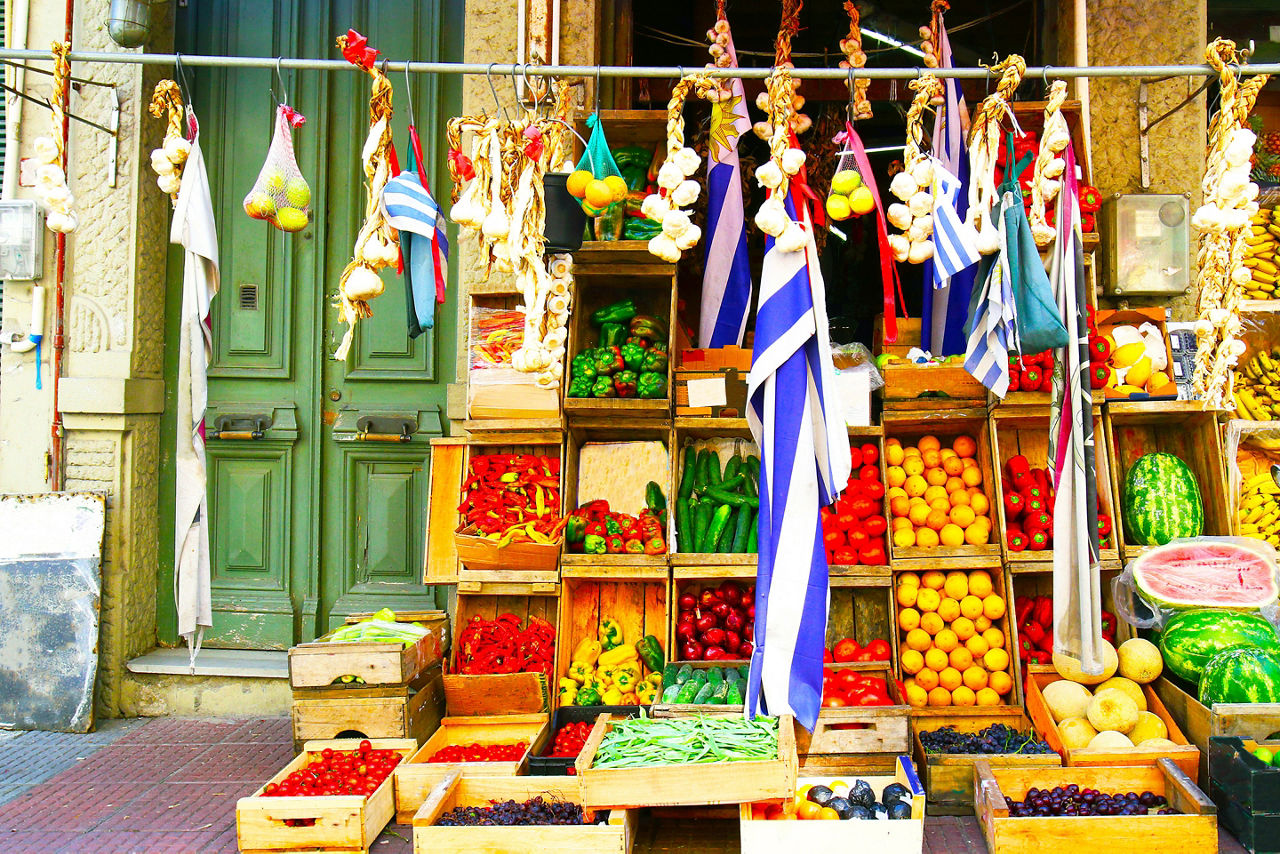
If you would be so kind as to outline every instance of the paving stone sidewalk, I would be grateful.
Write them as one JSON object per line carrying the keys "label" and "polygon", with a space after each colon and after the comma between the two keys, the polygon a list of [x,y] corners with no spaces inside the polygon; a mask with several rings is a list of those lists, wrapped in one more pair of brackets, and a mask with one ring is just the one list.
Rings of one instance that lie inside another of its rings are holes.
{"label": "paving stone sidewalk", "polygon": [[[236,799],[249,794],[293,757],[289,718],[242,719],[171,718],[106,721],[91,735],[0,732],[0,851],[4,854],[234,854],[237,850],[234,816]],[[709,854],[738,854],[737,822],[732,821],[641,821],[634,852],[705,852]],[[985,854],[986,846],[975,818],[935,817],[926,820],[925,854]],[[370,854],[410,854],[412,828],[393,824],[375,841]],[[1231,836],[1221,832],[1222,854],[1245,851]]]}

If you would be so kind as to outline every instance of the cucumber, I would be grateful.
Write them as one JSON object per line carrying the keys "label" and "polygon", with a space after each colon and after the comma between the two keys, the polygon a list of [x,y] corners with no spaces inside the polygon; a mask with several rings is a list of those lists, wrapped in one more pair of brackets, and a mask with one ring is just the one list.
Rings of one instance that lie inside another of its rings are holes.
{"label": "cucumber", "polygon": [[679,667],[673,663],[669,663],[663,668],[662,679],[662,685],[669,686],[678,684],[678,677]]}
{"label": "cucumber", "polygon": [[745,466],[753,472],[758,477],[760,469],[760,460],[758,456],[754,455],[748,455],[745,459]]}
{"label": "cucumber", "polygon": [[691,678],[693,673],[693,669],[690,664],[687,663],[680,666],[676,674],[674,681],[679,684],[683,684]]}
{"label": "cucumber", "polygon": [[711,455],[710,450],[704,449],[697,453],[694,469],[694,477],[693,492],[700,493],[707,485],[707,480],[708,460]]}
{"label": "cucumber", "polygon": [[724,673],[721,667],[716,666],[707,669],[707,677],[708,681],[714,684],[718,684],[724,680]]}
{"label": "cucumber", "polygon": [[743,507],[738,510],[732,543],[729,552],[738,554],[745,553],[750,534],[756,515],[750,508]]}
{"label": "cucumber", "polygon": [[741,455],[735,452],[726,465],[724,474],[725,480],[730,480],[738,474],[741,469],[743,462]]}
{"label": "cucumber", "polygon": [[668,704],[674,703],[682,687],[680,684],[672,684],[664,689],[661,698],[661,702]]}
{"label": "cucumber", "polygon": [[691,679],[681,686],[674,699],[674,704],[687,704],[692,703],[701,686],[698,681]]}
{"label": "cucumber", "polygon": [[741,676],[736,668],[727,668],[725,674],[725,680],[731,682],[736,682],[740,680]]}
{"label": "cucumber", "polygon": [[726,693],[725,702],[726,705],[744,705],[744,697],[742,687],[746,683],[742,681],[727,682],[728,688]]}
{"label": "cucumber", "polygon": [[745,495],[754,498],[758,498],[758,485],[756,476],[749,474],[744,483],[741,492]]}
{"label": "cucumber", "polygon": [[716,689],[714,685],[707,681],[699,690],[691,703],[697,705],[703,705],[709,703],[711,697]]}
{"label": "cucumber", "polygon": [[703,497],[719,503],[739,507],[747,506],[758,509],[759,501],[758,497],[749,496],[735,492],[727,492],[716,487],[710,487],[703,492]]}
{"label": "cucumber", "polygon": [[700,542],[699,552],[707,553],[716,552],[716,545],[728,526],[731,510],[729,504],[721,504],[714,512],[706,529],[705,536]]}
{"label": "cucumber", "polygon": [[696,476],[696,469],[697,453],[692,444],[685,447],[681,481],[678,490],[678,498],[687,500],[691,497],[694,487],[694,480]]}
{"label": "cucumber", "polygon": [[716,705],[723,705],[727,703],[727,699],[731,684],[726,681],[721,681],[716,687],[710,702]]}
{"label": "cucumber", "polygon": [[718,486],[723,481],[719,455],[713,450],[708,452],[707,475],[707,488]]}
{"label": "cucumber", "polygon": [[731,515],[725,527],[718,540],[715,551],[719,553],[728,553],[732,552],[732,544],[736,529],[736,517],[741,514],[749,511],[749,508],[739,508],[741,509],[731,510]]}
{"label": "cucumber", "polygon": [[705,684],[707,681],[707,675],[704,669],[695,669],[689,681],[696,682],[700,684]]}
{"label": "cucumber", "polygon": [[677,550],[682,553],[692,551],[693,532],[694,528],[693,509],[688,498],[684,497],[679,497],[676,502]]}
{"label": "cucumber", "polygon": [[741,679],[745,685],[749,675],[749,665],[739,665],[737,669]]}
{"label": "cucumber", "polygon": [[709,551],[707,547],[707,537],[716,507],[713,501],[702,500],[694,508],[695,515],[694,519],[693,542],[690,552],[702,553]]}
{"label": "cucumber", "polygon": [[758,554],[758,525],[753,525],[750,530],[748,540],[746,553],[754,554]]}

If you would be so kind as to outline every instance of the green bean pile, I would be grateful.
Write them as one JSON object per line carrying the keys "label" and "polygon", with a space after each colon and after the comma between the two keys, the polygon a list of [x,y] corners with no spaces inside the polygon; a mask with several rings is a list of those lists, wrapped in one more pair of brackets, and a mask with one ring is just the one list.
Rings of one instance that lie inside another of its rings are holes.
{"label": "green bean pile", "polygon": [[778,754],[778,719],[763,717],[750,721],[740,717],[712,717],[698,715],[687,717],[658,719],[652,718],[635,718],[616,721],[603,738],[592,766],[596,769],[618,769],[729,761],[756,761],[776,759]]}

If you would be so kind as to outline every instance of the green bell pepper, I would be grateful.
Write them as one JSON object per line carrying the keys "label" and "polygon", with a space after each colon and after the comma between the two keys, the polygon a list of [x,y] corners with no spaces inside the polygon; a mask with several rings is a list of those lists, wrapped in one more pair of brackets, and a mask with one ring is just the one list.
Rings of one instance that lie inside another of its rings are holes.
{"label": "green bell pepper", "polygon": [[598,398],[608,398],[617,396],[614,386],[613,378],[607,375],[597,376],[592,385],[590,396]]}
{"label": "green bell pepper", "polygon": [[581,517],[572,515],[566,519],[565,530],[566,541],[570,543],[576,543],[583,542],[585,537],[586,520]]}
{"label": "green bell pepper", "polygon": [[618,397],[627,398],[636,397],[638,385],[638,376],[636,372],[632,370],[622,370],[613,375],[613,387]]}
{"label": "green bell pepper", "polygon": [[619,323],[606,323],[601,326],[600,341],[600,347],[610,347],[619,346],[623,344],[627,336],[627,327]]}
{"label": "green bell pepper", "polygon": [[646,485],[645,493],[646,507],[656,512],[666,509],[667,505],[666,499],[661,487],[657,482],[649,481]]}
{"label": "green bell pepper", "polygon": [[620,350],[625,366],[632,371],[637,371],[641,370],[641,366],[645,359],[648,351],[641,344],[628,342],[621,345]]}
{"label": "green bell pepper", "polygon": [[607,651],[617,648],[623,643],[623,632],[619,623],[612,618],[606,617],[600,620],[598,628],[598,636],[603,649]]}
{"label": "green bell pepper", "polygon": [[668,369],[668,354],[664,352],[654,349],[648,349],[644,354],[639,367],[641,371],[666,373]]}
{"label": "green bell pepper", "polygon": [[645,372],[640,374],[637,384],[637,395],[643,399],[660,399],[667,396],[667,377],[665,373]]}
{"label": "green bell pepper", "polygon": [[583,398],[592,396],[593,387],[595,379],[584,377],[573,377],[570,381],[567,391],[567,396],[574,398]]}
{"label": "green bell pepper", "polygon": [[620,351],[618,347],[600,347],[593,351],[593,363],[599,376],[609,376],[618,371],[623,370],[625,366]]}
{"label": "green bell pepper", "polygon": [[666,340],[668,331],[667,323],[659,317],[643,315],[636,315],[631,318],[629,330],[631,336],[643,337],[651,341]]}
{"label": "green bell pepper", "polygon": [[583,545],[583,552],[587,554],[600,555],[606,553],[606,544],[604,536],[593,534],[588,534],[584,536]]}
{"label": "green bell pepper", "polygon": [[665,655],[657,638],[652,635],[645,635],[636,645],[637,652],[646,667],[652,672],[662,672],[665,662]]}
{"label": "green bell pepper", "polygon": [[602,704],[602,697],[599,691],[593,687],[584,687],[577,692],[576,701],[576,705],[581,706],[593,706]]}
{"label": "green bell pepper", "polygon": [[633,300],[627,299],[606,306],[592,313],[590,319],[591,325],[600,326],[607,323],[625,324],[637,315],[637,310]]}
{"label": "green bell pepper", "polygon": [[593,362],[592,356],[589,351],[583,351],[572,358],[570,369],[571,379],[576,379],[580,378],[593,380],[598,373]]}

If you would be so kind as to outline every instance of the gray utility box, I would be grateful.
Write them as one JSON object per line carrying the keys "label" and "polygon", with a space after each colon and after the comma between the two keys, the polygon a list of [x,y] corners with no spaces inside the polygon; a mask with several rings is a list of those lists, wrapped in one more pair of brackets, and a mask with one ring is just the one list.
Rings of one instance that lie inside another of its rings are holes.
{"label": "gray utility box", "polygon": [[1189,201],[1187,195],[1128,194],[1115,196],[1104,202],[1099,213],[1099,230],[1103,238],[1104,262],[1104,293],[1116,296],[1146,295],[1165,296],[1185,293],[1190,286]]}

